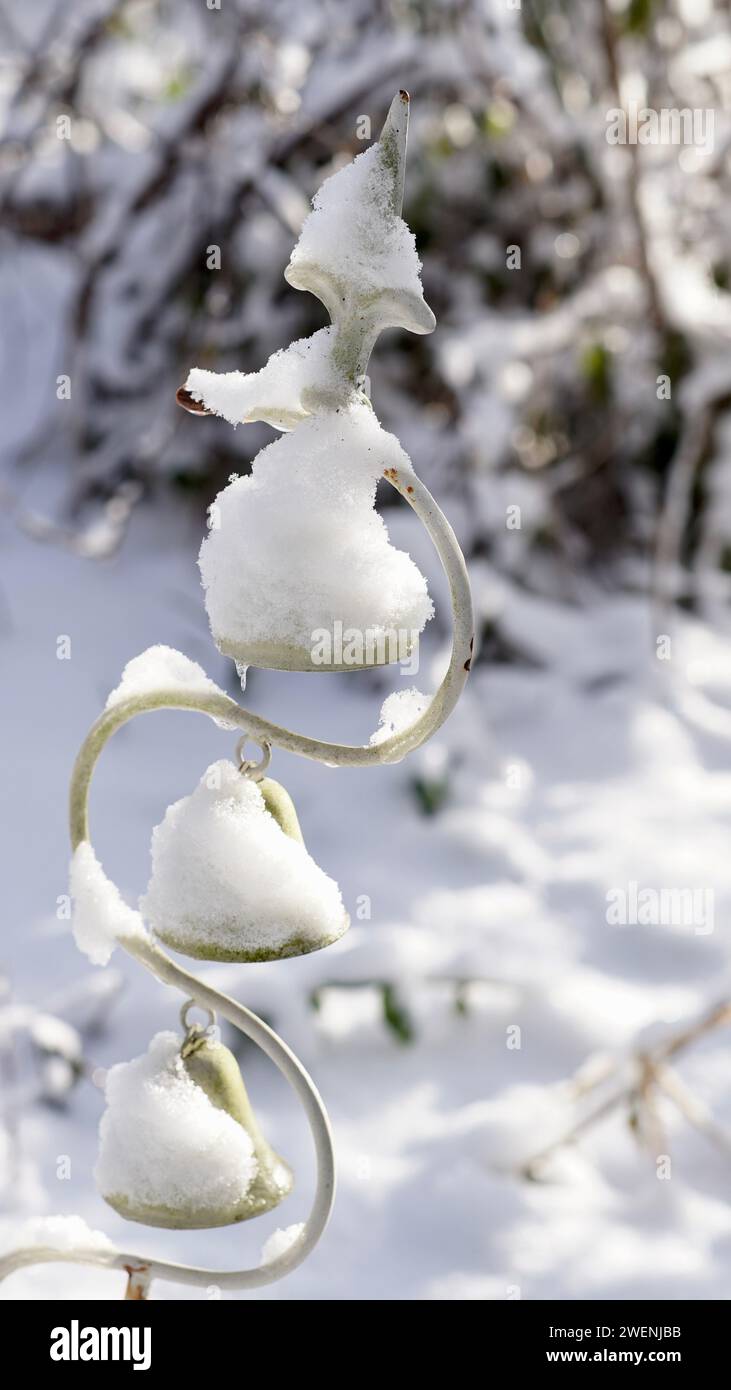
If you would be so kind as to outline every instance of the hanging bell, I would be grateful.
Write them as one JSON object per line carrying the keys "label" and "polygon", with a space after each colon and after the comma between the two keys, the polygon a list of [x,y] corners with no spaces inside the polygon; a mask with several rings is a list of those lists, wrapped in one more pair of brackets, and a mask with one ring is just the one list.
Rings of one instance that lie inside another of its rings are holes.
{"label": "hanging bell", "polygon": [[160,940],[173,949],[197,959],[233,962],[266,961],[309,953],[335,942],[350,925],[337,884],[318,867],[304,846],[294,805],[284,788],[270,778],[254,781],[225,759],[210,766],[193,793],[168,808],[163,821],[152,833],[152,878],[139,907]]}
{"label": "hanging bell", "polygon": [[180,1229],[208,1228],[237,1223],[271,1210],[291,1191],[293,1179],[289,1166],[272,1150],[258,1127],[236,1059],[229,1049],[209,1037],[202,1029],[192,1028],[183,1044],[173,1032],[158,1033],[145,1055],[110,1068],[106,1082],[107,1109],[100,1124],[100,1152],[95,1171],[96,1182],[105,1200],[124,1218],[152,1226]]}
{"label": "hanging bell", "polygon": [[408,478],[414,469],[395,438],[381,428],[368,402],[352,401],[346,408],[312,416],[263,450],[254,461],[250,475],[233,479],[217,497],[211,511],[211,529],[202,544],[199,561],[211,631],[218,648],[240,665],[315,672],[348,672],[407,660],[433,610],[425,579],[409,554],[393,545],[375,506],[377,482],[384,474]]}

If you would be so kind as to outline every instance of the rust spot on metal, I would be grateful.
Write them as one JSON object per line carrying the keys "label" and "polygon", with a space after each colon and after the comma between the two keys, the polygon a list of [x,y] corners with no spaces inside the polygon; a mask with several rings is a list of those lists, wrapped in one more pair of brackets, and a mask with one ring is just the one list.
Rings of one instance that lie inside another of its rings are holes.
{"label": "rust spot on metal", "polygon": [[147,1276],[150,1268],[146,1265],[136,1266],[130,1265],[122,1266],[128,1275],[128,1282],[124,1296],[125,1300],[142,1301],[147,1301],[147,1287],[148,1283]]}
{"label": "rust spot on metal", "polygon": [[212,413],[200,402],[196,401],[188,390],[184,387],[180,387],[176,393],[176,401],[182,408],[191,413],[209,415]]}
{"label": "rust spot on metal", "polygon": [[403,101],[408,102],[410,101],[410,97],[408,92],[404,89],[400,89],[399,95]]}
{"label": "rust spot on metal", "polygon": [[408,486],[407,489],[407,493],[411,494],[415,491],[414,490],[412,486]]}

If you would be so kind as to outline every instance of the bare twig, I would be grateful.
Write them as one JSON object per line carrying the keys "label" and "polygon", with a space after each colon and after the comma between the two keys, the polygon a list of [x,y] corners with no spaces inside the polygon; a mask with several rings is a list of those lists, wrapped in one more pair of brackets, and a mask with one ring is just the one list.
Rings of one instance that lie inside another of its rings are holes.
{"label": "bare twig", "polygon": [[731,1000],[724,999],[651,1049],[636,1049],[628,1059],[619,1058],[614,1069],[609,1068],[606,1058],[593,1079],[585,1063],[574,1080],[575,1095],[580,1096],[591,1092],[629,1062],[630,1079],[574,1122],[564,1134],[520,1164],[519,1176],[535,1179],[543,1166],[555,1153],[573,1143],[611,1113],[624,1105],[636,1127],[645,1128],[645,1140],[656,1147],[659,1137],[659,1122],[655,1109],[655,1092],[659,1088],[669,1094],[684,1117],[715,1143],[731,1153],[731,1142],[690,1093],[683,1086],[665,1064],[717,1028],[731,1025]]}
{"label": "bare twig", "polygon": [[691,508],[694,483],[700,468],[709,450],[719,415],[731,405],[731,391],[725,390],[706,399],[694,409],[686,408],[677,445],[669,467],[664,498],[656,532],[653,581],[654,633],[668,631],[671,607],[678,594],[683,541]]}
{"label": "bare twig", "polygon": [[[627,147],[630,161],[630,170],[627,186],[629,208],[634,226],[636,248],[640,272],[646,291],[653,325],[658,333],[664,333],[668,326],[658,283],[652,264],[648,246],[648,240],[641,203],[640,190],[641,178],[640,151],[638,143],[629,143]],[[622,106],[621,65],[615,18],[607,0],[603,0],[601,8],[601,32],[604,45],[609,81],[617,108]]]}
{"label": "bare twig", "polygon": [[706,1106],[701,1102],[685,1084],[674,1070],[667,1067],[656,1066],[655,1071],[655,1083],[676,1106],[687,1122],[697,1129],[727,1157],[731,1157],[731,1135],[722,1127],[718,1125]]}

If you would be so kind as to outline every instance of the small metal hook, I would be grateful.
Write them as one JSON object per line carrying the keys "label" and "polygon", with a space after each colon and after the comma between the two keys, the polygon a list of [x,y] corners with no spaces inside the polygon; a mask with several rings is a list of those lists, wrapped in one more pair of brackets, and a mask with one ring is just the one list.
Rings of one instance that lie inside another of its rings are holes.
{"label": "small metal hook", "polygon": [[[198,1048],[216,1024],[216,1016],[214,1011],[206,1006],[199,1005],[195,999],[189,998],[182,1006],[180,1012],[180,1021],[185,1032],[185,1036],[181,1045],[181,1056],[185,1058]],[[188,1014],[191,1008],[197,1008],[208,1015],[208,1023],[204,1026],[198,1023],[191,1023],[188,1019]]]}
{"label": "small metal hook", "polygon": [[242,775],[255,781],[262,780],[270,764],[272,747],[270,742],[264,740],[260,745],[262,756],[258,763],[245,757],[245,747],[250,735],[244,735],[238,740],[235,751],[235,755],[238,761],[238,770]]}

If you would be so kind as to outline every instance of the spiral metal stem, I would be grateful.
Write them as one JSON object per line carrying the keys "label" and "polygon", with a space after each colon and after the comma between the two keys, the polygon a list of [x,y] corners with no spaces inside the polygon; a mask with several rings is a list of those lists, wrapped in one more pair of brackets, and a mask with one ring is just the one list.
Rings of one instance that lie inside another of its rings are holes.
{"label": "spiral metal stem", "polygon": [[[104,745],[117,730],[136,715],[157,709],[174,708],[198,711],[239,728],[265,746],[270,744],[334,766],[369,766],[396,762],[426,741],[439,728],[456,704],[469,672],[473,645],[473,621],[471,597],[464,559],[451,527],[427,489],[413,473],[388,470],[385,476],[415,510],[434,543],[449,583],[453,617],[452,653],[445,677],[425,712],[411,726],[374,745],[356,746],[328,743],[284,729],[248,711],[226,695],[163,688],[121,701],[101,714],[83,743],[74,767],[70,791],[70,828],[73,849],[88,838],[88,797],[92,775]],[[282,1255],[256,1268],[222,1271],[158,1260],[128,1252],[40,1247],[21,1248],[0,1259],[0,1281],[19,1268],[50,1262],[69,1262],[126,1270],[139,1296],[144,1296],[154,1278],[224,1290],[252,1289],[277,1281],[298,1266],[314,1248],[327,1225],[334,1197],[335,1171],[331,1131],[325,1107],[306,1070],[280,1037],[250,1010],[205,983],[173,961],[148,937],[121,937],[119,943],[160,981],[182,992],[187,1000],[221,1015],[262,1049],[284,1076],[302,1104],[312,1133],[317,1165],[316,1191],[309,1217],[298,1239]]]}

